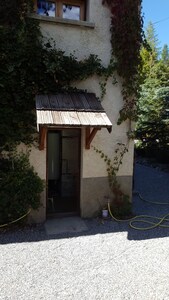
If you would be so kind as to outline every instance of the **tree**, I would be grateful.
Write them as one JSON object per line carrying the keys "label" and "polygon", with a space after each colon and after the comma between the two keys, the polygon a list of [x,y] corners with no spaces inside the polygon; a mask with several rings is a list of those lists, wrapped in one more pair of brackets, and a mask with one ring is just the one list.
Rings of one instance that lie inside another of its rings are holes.
{"label": "tree", "polygon": [[152,23],[150,23],[146,31],[146,39],[149,46],[150,50],[144,47],[141,49],[141,53],[143,68],[141,73],[140,71],[141,79],[141,89],[140,96],[138,100],[139,115],[137,124],[136,128],[137,138],[141,141],[143,148],[156,149],[167,147],[169,142],[168,111],[169,106],[168,102],[169,92],[169,66],[168,62],[169,56],[168,46],[164,45],[162,52],[160,53],[158,46],[158,39],[154,28]]}
{"label": "tree", "polygon": [[168,114],[167,106],[169,109],[169,87],[165,88],[159,88],[159,83],[158,79],[151,78],[146,81],[144,85],[142,85],[141,93],[139,101],[139,118],[137,124],[137,138],[142,141],[142,146],[149,149],[153,150],[166,147],[169,141]]}
{"label": "tree", "polygon": [[145,34],[146,38],[147,41],[151,49],[151,53],[153,54],[155,62],[156,61],[157,61],[159,56],[159,52],[160,52],[158,36],[157,36],[154,26],[152,22],[149,22],[148,26],[147,26]]}
{"label": "tree", "polygon": [[165,64],[169,64],[169,48],[167,44],[166,43],[163,47],[161,54],[161,61]]}
{"label": "tree", "polygon": [[159,46],[158,48],[159,43],[158,38],[156,34],[155,29],[152,23],[153,22],[150,22],[147,27],[146,32],[145,30],[146,44],[146,48],[145,45],[141,48],[141,52],[140,53],[142,60],[142,66],[141,73],[142,83],[150,74],[150,77],[154,66],[158,60],[159,56]]}

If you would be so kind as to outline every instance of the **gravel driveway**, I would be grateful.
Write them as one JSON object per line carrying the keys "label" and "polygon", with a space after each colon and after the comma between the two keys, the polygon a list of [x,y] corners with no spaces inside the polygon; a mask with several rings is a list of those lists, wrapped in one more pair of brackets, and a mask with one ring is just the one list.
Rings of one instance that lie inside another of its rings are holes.
{"label": "gravel driveway", "polygon": [[[169,274],[168,270],[169,264],[169,229],[158,228],[153,230],[145,231],[139,231],[129,228],[128,224],[117,223],[110,220],[106,221],[102,224],[98,219],[92,220],[85,220],[88,230],[79,234],[74,235],[68,234],[53,236],[47,236],[42,225],[35,228],[29,228],[22,230],[0,234],[0,300],[41,299],[49,300],[53,299],[66,300],[70,299],[83,300],[105,299],[110,300],[124,299],[143,300],[154,300],[169,299]],[[152,169],[148,168],[145,170],[143,166],[137,166],[136,171],[137,175],[136,184],[137,189],[143,188],[143,180],[141,177],[142,172],[147,176],[152,176]],[[134,210],[146,210],[146,204],[149,211],[151,206],[145,203],[142,208],[136,196],[134,202]],[[152,208],[153,213],[160,213],[160,207]],[[153,170],[153,176],[159,175],[159,171]],[[169,184],[169,174],[165,173],[163,177],[168,178]]]}

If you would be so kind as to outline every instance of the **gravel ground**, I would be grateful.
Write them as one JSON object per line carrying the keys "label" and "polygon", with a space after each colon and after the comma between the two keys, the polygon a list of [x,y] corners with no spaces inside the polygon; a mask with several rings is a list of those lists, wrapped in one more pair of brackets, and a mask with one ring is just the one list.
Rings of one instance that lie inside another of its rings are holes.
{"label": "gravel ground", "polygon": [[[70,299],[83,300],[105,299],[116,300],[120,299],[147,300],[169,299],[169,274],[168,270],[169,264],[169,252],[168,248],[169,240],[169,229],[159,228],[147,231],[137,231],[129,227],[127,223],[117,223],[108,219],[102,223],[100,220],[85,220],[89,229],[84,233],[73,235],[68,234],[53,236],[47,236],[42,225],[33,228],[4,232],[0,233],[0,300],[41,299],[49,300],[53,299],[66,300]],[[147,167],[137,165],[135,172],[135,189],[144,192],[144,196],[156,197],[158,189],[158,199],[164,200],[164,193],[168,193],[169,187],[164,187],[167,179],[169,183],[169,174],[157,171]],[[153,207],[145,203],[140,204],[139,198],[135,195],[134,202],[134,211],[140,213],[150,211],[154,214],[166,212],[166,208]],[[161,175],[163,186],[157,189],[157,183],[156,178]],[[154,182],[154,185],[146,195],[146,188]]]}

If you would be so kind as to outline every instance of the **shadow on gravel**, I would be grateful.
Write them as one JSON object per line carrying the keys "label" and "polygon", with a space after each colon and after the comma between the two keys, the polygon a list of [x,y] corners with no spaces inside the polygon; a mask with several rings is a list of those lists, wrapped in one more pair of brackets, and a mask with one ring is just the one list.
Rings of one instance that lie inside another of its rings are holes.
{"label": "shadow on gravel", "polygon": [[[128,240],[142,240],[169,237],[169,228],[161,228],[159,227],[154,229],[141,231],[130,228],[129,222],[124,222],[124,223],[112,221],[112,219],[102,221],[101,219],[84,219],[85,223],[88,229],[85,231],[78,233],[68,233],[53,235],[47,235],[43,224],[35,226],[23,228],[7,229],[9,230],[0,231],[0,244],[17,243],[26,243],[44,241],[48,241],[53,239],[57,240],[62,239],[90,236],[100,234],[116,234],[118,240],[118,232],[122,232],[127,233]],[[162,203],[168,201],[169,204],[169,173],[167,173],[137,164],[136,163],[135,172],[134,189],[138,191],[142,196],[144,198],[151,201],[157,201]],[[161,217],[169,213],[169,205],[153,205],[147,202],[141,201],[137,194],[133,198],[133,211],[135,215],[141,215],[143,214]],[[140,223],[136,225],[142,226]]]}
{"label": "shadow on gravel", "polygon": [[[5,231],[0,233],[0,245],[14,243],[25,243],[45,241],[66,239],[89,236],[101,234],[116,234],[118,240],[118,233],[122,232],[127,233],[127,239],[130,240],[142,240],[169,237],[169,228],[157,228],[145,231],[140,231],[130,228],[128,221],[124,223],[115,222],[110,219],[103,221],[99,219],[86,219],[85,222],[88,228],[86,231],[78,233],[68,233],[53,235],[47,235],[44,228],[42,224],[32,228],[25,228]],[[124,239],[126,238],[125,234]]]}

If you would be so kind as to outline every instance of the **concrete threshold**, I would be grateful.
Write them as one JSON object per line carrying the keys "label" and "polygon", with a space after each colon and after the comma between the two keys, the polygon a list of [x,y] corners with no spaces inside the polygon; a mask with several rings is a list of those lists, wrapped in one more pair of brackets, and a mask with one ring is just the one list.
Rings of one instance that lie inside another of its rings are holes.
{"label": "concrete threshold", "polygon": [[83,220],[79,217],[66,217],[62,218],[58,218],[50,219],[45,222],[45,230],[48,235],[60,234],[65,233],[77,233],[82,232],[88,230],[88,228]]}

